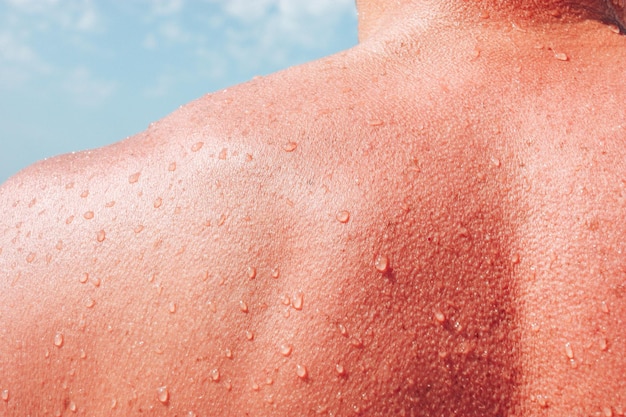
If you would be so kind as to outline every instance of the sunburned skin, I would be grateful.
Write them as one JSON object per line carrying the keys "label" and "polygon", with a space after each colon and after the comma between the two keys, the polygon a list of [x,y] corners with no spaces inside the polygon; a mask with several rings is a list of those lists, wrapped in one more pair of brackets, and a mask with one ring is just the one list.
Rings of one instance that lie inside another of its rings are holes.
{"label": "sunburned skin", "polygon": [[309,416],[620,416],[626,409],[626,261],[626,109],[626,40],[613,25],[553,7],[508,17],[487,1],[446,8],[430,2],[360,2],[360,45],[345,52],[200,98],[130,139],[102,149],[55,158],[33,165],[0,187],[0,415]]}

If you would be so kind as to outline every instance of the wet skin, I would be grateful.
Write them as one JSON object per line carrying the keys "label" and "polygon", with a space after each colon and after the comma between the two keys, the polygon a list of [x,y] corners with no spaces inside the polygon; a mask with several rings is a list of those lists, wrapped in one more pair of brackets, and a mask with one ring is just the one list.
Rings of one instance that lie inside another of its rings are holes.
{"label": "wet skin", "polygon": [[130,139],[104,149],[46,160],[17,175],[0,188],[0,410],[3,415],[216,415],[518,416],[621,415],[626,405],[625,262],[626,162],[626,48],[626,39],[599,22],[559,22],[524,27],[487,20],[477,25],[452,25],[433,19],[418,25],[408,21],[374,35],[350,51],[201,98]]}

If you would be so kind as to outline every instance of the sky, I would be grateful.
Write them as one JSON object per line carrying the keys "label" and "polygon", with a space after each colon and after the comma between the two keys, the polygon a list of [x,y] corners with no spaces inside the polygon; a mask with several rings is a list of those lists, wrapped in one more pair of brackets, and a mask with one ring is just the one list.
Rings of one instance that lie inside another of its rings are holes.
{"label": "sky", "polygon": [[355,0],[0,0],[0,183],[21,169],[40,159],[69,152],[94,148],[118,141],[146,129],[150,123],[163,117],[184,104],[207,93],[246,81],[257,75],[264,75],[346,49],[357,43]]}

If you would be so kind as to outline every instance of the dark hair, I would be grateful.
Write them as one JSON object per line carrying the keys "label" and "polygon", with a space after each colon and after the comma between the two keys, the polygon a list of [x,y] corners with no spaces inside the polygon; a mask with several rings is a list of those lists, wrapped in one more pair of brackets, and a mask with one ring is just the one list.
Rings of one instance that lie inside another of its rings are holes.
{"label": "dark hair", "polygon": [[607,12],[605,20],[609,23],[616,25],[620,30],[621,34],[626,34],[626,0],[605,0],[607,8]]}

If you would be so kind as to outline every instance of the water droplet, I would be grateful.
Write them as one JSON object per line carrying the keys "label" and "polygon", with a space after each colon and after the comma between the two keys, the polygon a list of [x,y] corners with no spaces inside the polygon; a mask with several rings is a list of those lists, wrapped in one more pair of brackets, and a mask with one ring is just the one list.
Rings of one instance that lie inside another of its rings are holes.
{"label": "water droplet", "polygon": [[157,395],[158,401],[165,405],[168,404],[170,395],[167,386],[162,386],[157,389]]}
{"label": "water droplet", "polygon": [[97,288],[100,286],[101,282],[100,278],[96,277],[92,277],[91,282],[92,285]]}
{"label": "water droplet", "polygon": [[95,301],[92,297],[88,296],[87,297],[85,300],[85,306],[88,308],[93,308],[95,305]]}
{"label": "water droplet", "polygon": [[604,313],[608,314],[610,311],[608,306],[606,302],[604,300],[601,304],[601,308]]}
{"label": "water droplet", "polygon": [[220,373],[218,369],[216,368],[212,370],[211,369],[210,376],[213,382],[218,382],[220,379]]}
{"label": "water droplet", "polygon": [[82,349],[80,351],[80,357],[81,359],[85,359],[87,355],[86,356],[86,352]]}
{"label": "water droplet", "polygon": [[603,407],[603,413],[605,417],[612,417],[613,415],[613,413],[611,407]]}
{"label": "water droplet", "polygon": [[177,307],[176,303],[172,302],[170,302],[168,306],[168,309],[171,314],[174,314],[176,312],[177,308]]}
{"label": "water droplet", "polygon": [[77,411],[77,407],[75,403],[72,400],[69,404],[68,408],[70,411],[75,413]]}
{"label": "water droplet", "polygon": [[555,53],[554,56],[557,60],[564,61],[568,61],[569,59],[568,55],[566,53],[560,52],[559,53]]}
{"label": "water droplet", "polygon": [[246,331],[245,333],[246,337],[247,340],[252,341],[254,338],[254,333],[250,331]]}
{"label": "water droplet", "polygon": [[249,312],[248,305],[242,300],[240,300],[239,305],[240,310],[245,313],[247,313]]}
{"label": "water droplet", "polygon": [[197,152],[203,147],[204,143],[202,142],[198,142],[194,144],[193,144],[191,148],[192,153],[193,152]]}
{"label": "water droplet", "polygon": [[348,332],[346,328],[343,324],[338,324],[338,328],[342,336],[347,337],[348,337]]}
{"label": "water droplet", "polygon": [[350,340],[350,343],[353,347],[358,348],[362,348],[363,346],[363,342],[361,338],[357,336],[353,336]]}
{"label": "water droplet", "polygon": [[229,349],[225,349],[224,354],[225,357],[229,359],[233,359],[234,356],[233,355],[232,351]]}
{"label": "water droplet", "polygon": [[573,359],[574,357],[574,353],[570,343],[568,341],[565,345],[565,351],[566,355],[569,359]]}
{"label": "water droplet", "polygon": [[88,220],[95,218],[94,217],[94,212],[92,211],[88,211],[84,213],[83,217]]}
{"label": "water droplet", "polygon": [[105,204],[105,208],[111,208],[115,206],[116,202],[114,201],[110,201]]}
{"label": "water droplet", "polygon": [[600,341],[600,348],[602,351],[606,351],[608,348],[608,340],[606,338],[602,338]]}
{"label": "water droplet", "polygon": [[520,255],[516,253],[512,256],[511,261],[512,264],[516,265],[520,263]]}
{"label": "water droplet", "polygon": [[491,157],[491,162],[493,166],[497,168],[501,167],[501,163],[500,159],[495,157]]}
{"label": "water droplet", "polygon": [[382,255],[378,255],[375,261],[375,268],[378,272],[383,273],[387,272],[389,268],[389,258],[386,256]]}
{"label": "water droplet", "polygon": [[345,375],[345,368],[340,364],[336,364],[335,369],[335,370],[339,376],[341,376]]}
{"label": "water droplet", "polygon": [[347,223],[350,219],[350,212],[344,210],[339,212],[336,215],[336,220],[337,220],[342,223]]}
{"label": "water droplet", "polygon": [[72,223],[74,219],[74,216],[72,215],[70,216],[66,219],[65,223],[68,225]]}
{"label": "water droplet", "polygon": [[307,368],[303,365],[298,364],[296,367],[296,371],[297,375],[300,379],[306,379],[308,376],[308,372]]}
{"label": "water droplet", "polygon": [[83,273],[79,278],[79,282],[84,284],[85,283],[87,282],[89,278],[89,274],[87,273]]}
{"label": "water droplet", "polygon": [[291,345],[283,345],[280,347],[280,351],[281,355],[287,357],[291,355],[293,349]]}
{"label": "water droplet", "polygon": [[173,172],[176,170],[177,166],[176,162],[171,162],[173,163],[170,163],[168,167],[168,171]]}
{"label": "water droplet", "polygon": [[283,305],[289,306],[291,303],[289,296],[284,295],[281,301]]}
{"label": "water droplet", "polygon": [[253,383],[252,386],[252,390],[254,391],[258,391],[260,390],[260,386],[256,383]]}
{"label": "water droplet", "polygon": [[224,384],[224,385],[227,390],[230,391],[232,390],[232,383],[229,381]]}
{"label": "water droplet", "polygon": [[134,228],[134,233],[138,234],[142,232],[144,230],[144,226],[143,225],[139,225]]}
{"label": "water droplet", "polygon": [[280,275],[280,271],[278,266],[276,266],[272,269],[271,274],[272,278],[277,279],[278,279]]}
{"label": "water droplet", "polygon": [[3,389],[0,395],[3,401],[7,402],[9,399],[9,390],[7,389]]}
{"label": "water droplet", "polygon": [[297,293],[292,303],[293,308],[297,310],[302,310],[303,306],[304,297],[303,293],[299,292],[300,293]]}
{"label": "water droplet", "polygon": [[137,183],[141,174],[140,171],[129,176],[128,180],[130,184],[132,184]]}
{"label": "water droplet", "polygon": [[542,395],[537,395],[536,398],[537,402],[542,408],[546,408],[549,406],[548,401],[546,396]]}
{"label": "water droplet", "polygon": [[89,190],[86,190],[82,192],[80,196],[82,198],[87,198],[89,195]]}
{"label": "water droplet", "polygon": [[218,156],[219,159],[222,160],[226,160],[228,156],[228,150],[227,148],[223,148],[220,152]]}
{"label": "water droplet", "polygon": [[102,242],[106,239],[106,232],[104,230],[100,230],[97,235],[97,241],[101,243]]}
{"label": "water droplet", "polygon": [[438,310],[438,311],[435,312],[435,319],[438,323],[442,324],[445,322],[446,318],[443,312],[442,312]]}
{"label": "water droplet", "polygon": [[27,263],[31,263],[35,260],[36,254],[32,252],[30,252],[26,259]]}
{"label": "water droplet", "polygon": [[248,267],[247,270],[247,275],[249,279],[255,279],[257,274],[257,272],[255,267]]}
{"label": "water droplet", "polygon": [[298,145],[296,142],[290,141],[285,143],[284,143],[282,147],[285,152],[291,152],[295,151]]}
{"label": "water droplet", "polygon": [[367,121],[368,125],[373,126],[381,126],[385,123],[382,120],[378,119],[371,119]]}
{"label": "water droplet", "polygon": [[154,202],[153,204],[154,208],[160,208],[162,205],[163,201],[161,197],[158,197]]}
{"label": "water droplet", "polygon": [[[61,250],[63,249],[63,241],[61,240],[59,240],[55,246],[56,249],[60,251]],[[0,252],[1,254],[1,250]]]}
{"label": "water droplet", "polygon": [[54,345],[59,348],[63,346],[64,342],[64,337],[62,333],[59,332],[55,334],[54,339]]}

